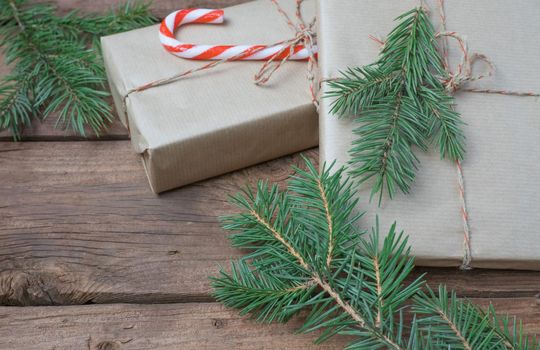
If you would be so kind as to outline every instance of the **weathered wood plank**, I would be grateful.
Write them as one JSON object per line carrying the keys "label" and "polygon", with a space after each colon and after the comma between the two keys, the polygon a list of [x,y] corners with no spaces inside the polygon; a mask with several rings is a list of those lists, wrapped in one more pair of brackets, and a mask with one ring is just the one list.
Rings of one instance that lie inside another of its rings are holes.
{"label": "weathered wood plank", "polygon": [[537,296],[540,291],[540,272],[530,271],[499,270],[477,269],[469,271],[463,271],[456,268],[427,268],[424,267],[415,269],[418,274],[423,273],[427,273],[427,281],[432,288],[436,288],[440,284],[446,284],[450,287],[458,291],[461,295],[469,297],[502,298],[507,297],[526,297]]}
{"label": "weathered wood plank", "polygon": [[[289,173],[291,163],[301,164],[300,156],[287,157],[157,196],[150,192],[141,164],[127,141],[103,142],[62,142],[0,143],[0,285],[0,304],[21,305],[73,304],[118,302],[149,303],[196,301],[210,301],[208,277],[218,272],[218,264],[225,265],[229,258],[238,256],[240,252],[232,248],[218,222],[218,216],[231,213],[235,209],[227,201],[228,195],[235,193],[246,184],[260,178],[283,184]],[[461,295],[502,297],[519,296],[534,296],[540,289],[540,272],[479,270],[464,272],[453,269],[428,269],[432,286],[444,282],[457,289]],[[313,159],[317,159],[317,152],[313,150],[307,153]]]}
{"label": "weathered wood plank", "polygon": [[62,307],[32,307],[22,308],[6,307],[0,308],[0,348],[14,350],[48,349],[63,350],[81,349],[90,350],[127,350],[131,349],[158,350],[180,349],[185,350],[230,350],[275,349],[286,350],[319,349],[323,350],[342,349],[346,342],[344,338],[337,339],[320,346],[313,345],[314,334],[302,335],[294,334],[294,330],[302,323],[299,318],[286,325],[274,325],[260,324],[241,316],[234,310],[226,310],[218,303],[191,304],[147,305],[97,305]]}
{"label": "weathered wood plank", "polygon": [[[98,137],[90,128],[86,128],[86,136],[82,136],[70,130],[65,130],[61,127],[59,128],[55,126],[57,119],[57,115],[53,113],[48,118],[41,122],[37,121],[33,122],[31,126],[26,128],[21,135],[21,141],[85,141],[108,140],[128,140],[129,136],[127,131],[114,112],[114,120],[108,128],[102,131]],[[13,141],[13,137],[8,130],[0,130],[0,141]]]}
{"label": "weathered wood plank", "polygon": [[503,316],[507,315],[512,317],[515,316],[519,319],[523,320],[525,331],[530,334],[540,335],[540,301],[536,298],[499,298],[495,299],[483,298],[474,298],[470,300],[480,306],[486,309],[491,303],[499,315]]}
{"label": "weathered wood plank", "polygon": [[55,304],[122,301],[127,302],[167,302],[183,300],[208,300],[208,276],[216,273],[218,264],[225,264],[229,257],[239,255],[231,247],[218,223],[218,216],[229,213],[234,209],[228,202],[228,195],[237,192],[246,182],[260,178],[282,183],[289,173],[289,163],[299,162],[299,157],[288,157],[158,196],[150,192],[140,161],[127,141],[102,142],[0,143],[0,256],[0,304]]}
{"label": "weathered wood plank", "polygon": [[[140,349],[150,350],[165,349],[199,350],[204,349],[221,350],[276,349],[289,350],[312,349],[342,349],[348,339],[336,337],[321,346],[312,345],[315,334],[301,335],[293,332],[302,323],[300,317],[285,325],[275,325],[260,324],[241,316],[234,310],[227,310],[218,303],[189,303],[189,304],[133,305],[121,304],[103,305],[41,307],[0,307],[0,348],[8,348],[14,350],[47,349],[85,349],[92,350],[115,349],[119,350]],[[534,334],[540,333],[540,307],[531,298],[499,299],[493,301],[500,314],[508,313],[522,319],[527,332]],[[486,306],[491,302],[487,299],[474,299],[481,305]]]}

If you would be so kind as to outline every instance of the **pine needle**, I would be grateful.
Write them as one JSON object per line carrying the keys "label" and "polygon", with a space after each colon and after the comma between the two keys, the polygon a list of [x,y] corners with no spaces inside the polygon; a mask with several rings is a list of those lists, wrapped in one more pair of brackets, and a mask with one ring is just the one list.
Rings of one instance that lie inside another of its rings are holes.
{"label": "pine needle", "polygon": [[105,98],[110,95],[106,89],[106,79],[99,46],[99,37],[152,24],[157,20],[149,13],[149,4],[133,4],[128,2],[125,6],[111,10],[107,15],[81,15],[74,11],[62,17],[56,16],[54,7],[45,4],[29,5],[23,0],[0,0],[0,44],[3,48],[7,64],[13,64],[14,68],[11,74],[0,81],[0,129],[9,129],[15,140],[19,140],[25,127],[30,126],[34,119],[42,120],[54,113],[58,116],[56,126],[71,130],[84,137],[88,126],[97,136],[112,122],[112,112],[111,107]]}
{"label": "pine needle", "polygon": [[351,174],[362,183],[369,180],[372,184],[372,197],[378,193],[380,204],[385,190],[391,199],[398,190],[408,194],[414,181],[419,161],[413,149],[418,148],[425,151],[432,140],[439,145],[441,157],[453,160],[462,160],[465,152],[464,137],[460,115],[453,108],[453,98],[447,94],[441,82],[447,75],[443,67],[433,28],[423,8],[415,8],[397,18],[398,24],[390,33],[376,62],[364,67],[347,69],[340,78],[330,81],[327,97],[333,98],[331,112],[339,117],[353,116],[359,126],[353,131],[357,137],[354,141],[350,150]]}
{"label": "pine needle", "polygon": [[261,181],[254,190],[248,189],[231,200],[241,209],[241,213],[223,218],[224,228],[232,232],[231,240],[234,246],[249,251],[245,256],[232,264],[229,272],[222,270],[219,276],[212,278],[215,298],[227,306],[239,309],[242,315],[249,314],[261,322],[285,322],[303,310],[309,312],[298,332],[318,332],[317,344],[338,335],[346,335],[354,339],[345,349],[372,350],[376,349],[423,350],[473,349],[477,350],[538,349],[536,341],[525,335],[519,322],[497,317],[492,307],[485,311],[466,300],[459,299],[442,285],[436,293],[425,286],[424,276],[411,279],[414,264],[405,234],[397,231],[395,223],[382,238],[378,220],[369,234],[358,228],[360,215],[355,212],[358,202],[354,198],[354,189],[349,178],[345,176],[346,168],[334,169],[324,166],[320,173],[306,159],[306,170],[298,169],[285,190]]}

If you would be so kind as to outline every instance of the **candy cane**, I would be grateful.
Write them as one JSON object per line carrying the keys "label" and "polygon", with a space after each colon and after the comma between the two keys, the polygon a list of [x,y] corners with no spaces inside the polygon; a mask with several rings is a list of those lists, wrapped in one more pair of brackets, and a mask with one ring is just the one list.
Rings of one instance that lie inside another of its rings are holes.
{"label": "candy cane", "polygon": [[287,45],[281,44],[273,45],[269,46],[265,45],[213,45],[191,44],[181,42],[176,39],[174,33],[177,28],[184,24],[194,23],[217,24],[223,23],[224,11],[211,9],[183,9],[170,14],[162,21],[159,34],[161,43],[167,51],[179,57],[195,60],[256,60],[283,59],[290,55],[289,60],[304,60],[310,58],[310,51],[303,45],[296,45],[291,56]]}

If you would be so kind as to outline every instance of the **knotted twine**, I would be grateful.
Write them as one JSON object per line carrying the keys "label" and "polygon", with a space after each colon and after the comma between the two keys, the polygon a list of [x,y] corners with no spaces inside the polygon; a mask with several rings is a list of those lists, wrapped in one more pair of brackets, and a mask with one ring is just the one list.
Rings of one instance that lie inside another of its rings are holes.
{"label": "knotted twine", "polygon": [[[480,80],[492,76],[495,72],[494,64],[485,55],[478,53],[470,53],[467,42],[462,36],[455,32],[447,31],[446,26],[445,0],[438,0],[439,15],[441,23],[441,27],[440,32],[436,34],[436,38],[441,38],[442,46],[441,44],[444,68],[448,74],[448,78],[442,82],[447,92],[452,95],[459,91],[476,93],[497,94],[524,97],[539,97],[540,93],[506,90],[467,88],[464,84]],[[468,270],[472,269],[472,256],[471,235],[469,221],[469,215],[467,207],[464,176],[461,161],[457,160],[456,164],[458,188],[459,193],[464,234],[463,241],[463,257],[460,269],[464,270]],[[459,46],[461,53],[461,60],[455,72],[450,69],[448,53],[448,38],[456,40]],[[473,74],[473,65],[478,62],[483,62],[487,67],[486,71],[477,75]],[[420,0],[423,8],[429,11],[424,3],[424,0]]]}
{"label": "knotted twine", "polygon": [[[304,0],[296,0],[296,7],[295,16],[298,23],[295,24],[281,6],[277,0],[269,0],[275,5],[277,10],[284,18],[288,26],[295,32],[295,36],[289,39],[277,42],[269,46],[274,46],[283,45],[282,49],[277,52],[268,59],[261,67],[254,77],[255,84],[260,85],[264,85],[271,79],[272,75],[288,61],[295,52],[295,47],[301,44],[310,52],[309,56],[307,60],[307,77],[309,84],[309,89],[313,104],[318,108],[318,96],[319,84],[315,85],[315,68],[317,65],[317,59],[315,51],[316,43],[316,34],[314,30],[316,19],[315,17],[309,24],[305,22],[302,15],[301,6]],[[208,70],[224,63],[241,60],[246,54],[246,52],[240,52],[239,54],[225,59],[214,61],[196,68],[179,73],[167,78],[156,80],[138,87],[130,89],[123,97],[123,107],[124,113],[127,113],[127,99],[129,95],[172,83],[200,71]],[[266,48],[266,46],[262,46],[254,49],[248,53],[254,54]],[[284,54],[283,58],[278,60]],[[127,123],[128,127],[129,133],[129,123]]]}

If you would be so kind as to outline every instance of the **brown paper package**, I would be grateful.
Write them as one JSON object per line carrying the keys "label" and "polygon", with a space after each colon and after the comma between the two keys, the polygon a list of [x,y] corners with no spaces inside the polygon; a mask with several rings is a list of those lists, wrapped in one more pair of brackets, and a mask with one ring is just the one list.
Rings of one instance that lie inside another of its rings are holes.
{"label": "brown paper package", "polygon": [[[152,190],[157,193],[312,147],[318,145],[318,118],[310,96],[306,73],[306,62],[288,62],[274,74],[266,86],[256,86],[252,78],[261,66],[261,62],[241,62],[225,63],[215,68],[197,73],[176,82],[129,95],[127,102],[127,119],[123,110],[122,97],[132,88],[200,66],[206,62],[182,59],[167,53],[161,46],[158,36],[159,25],[102,38],[103,52],[107,72],[116,108],[123,123],[129,126],[133,147],[141,156]],[[186,42],[205,44],[271,44],[295,36],[271,2],[262,0],[225,9],[225,23],[221,25],[189,25],[180,27],[177,37]],[[315,2],[309,1],[302,6],[306,21],[315,15]],[[294,16],[294,0],[280,1],[285,10]]]}
{"label": "brown paper package", "polygon": [[[463,166],[470,227],[473,267],[490,268],[540,269],[540,98],[457,92],[456,107],[466,123],[467,151]],[[434,145],[433,152],[427,154],[417,151],[421,164],[410,195],[398,194],[394,200],[384,199],[380,209],[376,200],[369,201],[370,186],[362,186],[359,192],[360,200],[359,209],[367,212],[362,223],[364,227],[371,227],[378,213],[383,230],[394,221],[409,235],[413,253],[419,265],[442,266],[459,266],[462,262],[464,237],[455,165],[446,160],[441,160]],[[540,92],[540,45],[530,39],[540,32],[540,6],[537,0],[512,1],[508,0],[447,0],[446,5],[447,29],[466,35],[471,50],[485,54],[494,62],[496,69],[495,76],[475,83],[474,87]],[[395,26],[394,18],[420,3],[412,0],[319,0],[319,38],[321,77],[326,78],[337,77],[340,71],[346,68],[372,63],[378,55],[379,47],[368,35],[383,37]],[[323,98],[320,113],[320,150],[321,161],[337,160],[337,166],[346,165],[353,135],[354,123],[345,118],[339,120],[329,113],[331,100]],[[435,1],[427,1],[436,28],[439,28],[438,8]],[[451,62],[457,62],[458,49],[450,42]]]}

